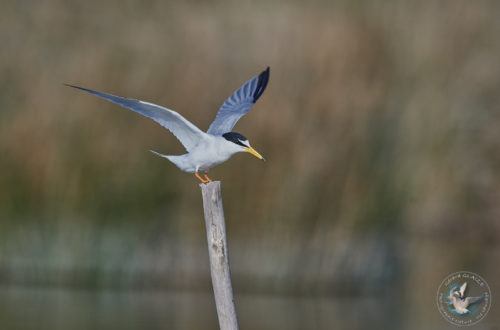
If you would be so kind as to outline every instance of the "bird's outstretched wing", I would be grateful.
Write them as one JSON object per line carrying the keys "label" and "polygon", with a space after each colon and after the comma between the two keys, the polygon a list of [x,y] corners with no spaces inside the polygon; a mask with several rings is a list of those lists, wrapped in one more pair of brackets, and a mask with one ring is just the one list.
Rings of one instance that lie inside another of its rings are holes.
{"label": "bird's outstretched wing", "polygon": [[467,286],[467,282],[464,282],[462,286],[461,286],[459,291],[460,293],[460,297],[464,297],[466,288]]}
{"label": "bird's outstretched wing", "polygon": [[453,298],[454,294],[457,290],[456,287],[454,287],[450,289],[448,298],[448,303],[451,305],[453,305]]}
{"label": "bird's outstretched wing", "polygon": [[469,306],[471,305],[482,301],[484,297],[484,295],[482,295],[478,297],[467,297],[465,300],[467,306]]}
{"label": "bird's outstretched wing", "polygon": [[270,70],[269,67],[258,76],[254,77],[245,83],[228,98],[223,104],[219,110],[215,119],[210,126],[207,133],[214,135],[221,135],[230,132],[238,120],[249,111],[252,105],[257,101],[264,91],[268,83]]}
{"label": "bird's outstretched wing", "polygon": [[83,91],[97,96],[143,115],[152,119],[170,131],[183,145],[188,152],[196,146],[206,133],[203,132],[193,124],[178,113],[169,109],[150,103],[134,99],[126,98],[92,90],[72,85],[64,84],[67,86],[79,89]]}

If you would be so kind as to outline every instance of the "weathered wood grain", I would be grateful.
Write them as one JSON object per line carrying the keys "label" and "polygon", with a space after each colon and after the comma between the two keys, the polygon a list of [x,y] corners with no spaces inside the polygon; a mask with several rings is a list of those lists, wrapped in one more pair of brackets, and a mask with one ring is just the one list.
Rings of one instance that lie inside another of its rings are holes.
{"label": "weathered wood grain", "polygon": [[202,193],[208,245],[212,282],[214,293],[218,317],[221,330],[235,330],[239,329],[238,325],[230,274],[226,234],[220,181],[215,181],[200,185]]}

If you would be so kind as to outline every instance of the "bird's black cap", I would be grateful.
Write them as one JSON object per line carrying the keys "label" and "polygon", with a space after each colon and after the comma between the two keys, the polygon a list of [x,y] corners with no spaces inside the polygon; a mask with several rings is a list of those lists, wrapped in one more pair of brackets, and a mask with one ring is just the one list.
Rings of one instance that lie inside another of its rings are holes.
{"label": "bird's black cap", "polygon": [[249,147],[241,142],[242,141],[247,141],[248,139],[241,134],[234,132],[229,132],[222,135],[225,139],[239,145],[245,147]]}

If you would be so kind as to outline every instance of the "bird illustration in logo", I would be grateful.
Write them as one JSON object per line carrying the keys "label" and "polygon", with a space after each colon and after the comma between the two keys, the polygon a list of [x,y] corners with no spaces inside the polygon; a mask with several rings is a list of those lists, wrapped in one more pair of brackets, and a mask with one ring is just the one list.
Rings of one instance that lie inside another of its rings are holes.
{"label": "bird illustration in logo", "polygon": [[468,308],[474,304],[481,302],[484,298],[484,294],[478,297],[465,297],[465,293],[467,286],[467,282],[464,282],[462,286],[457,290],[458,284],[450,289],[448,300],[450,305],[453,305],[455,312],[462,315],[471,312]]}

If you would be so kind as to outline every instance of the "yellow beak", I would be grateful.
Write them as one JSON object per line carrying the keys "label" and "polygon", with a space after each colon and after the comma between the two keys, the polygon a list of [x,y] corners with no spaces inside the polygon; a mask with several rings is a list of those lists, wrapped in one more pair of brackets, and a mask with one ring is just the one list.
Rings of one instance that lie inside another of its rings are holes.
{"label": "yellow beak", "polygon": [[244,148],[246,152],[249,152],[250,153],[256,157],[264,161],[265,161],[264,157],[261,156],[256,150],[251,147],[247,147],[249,148]]}

